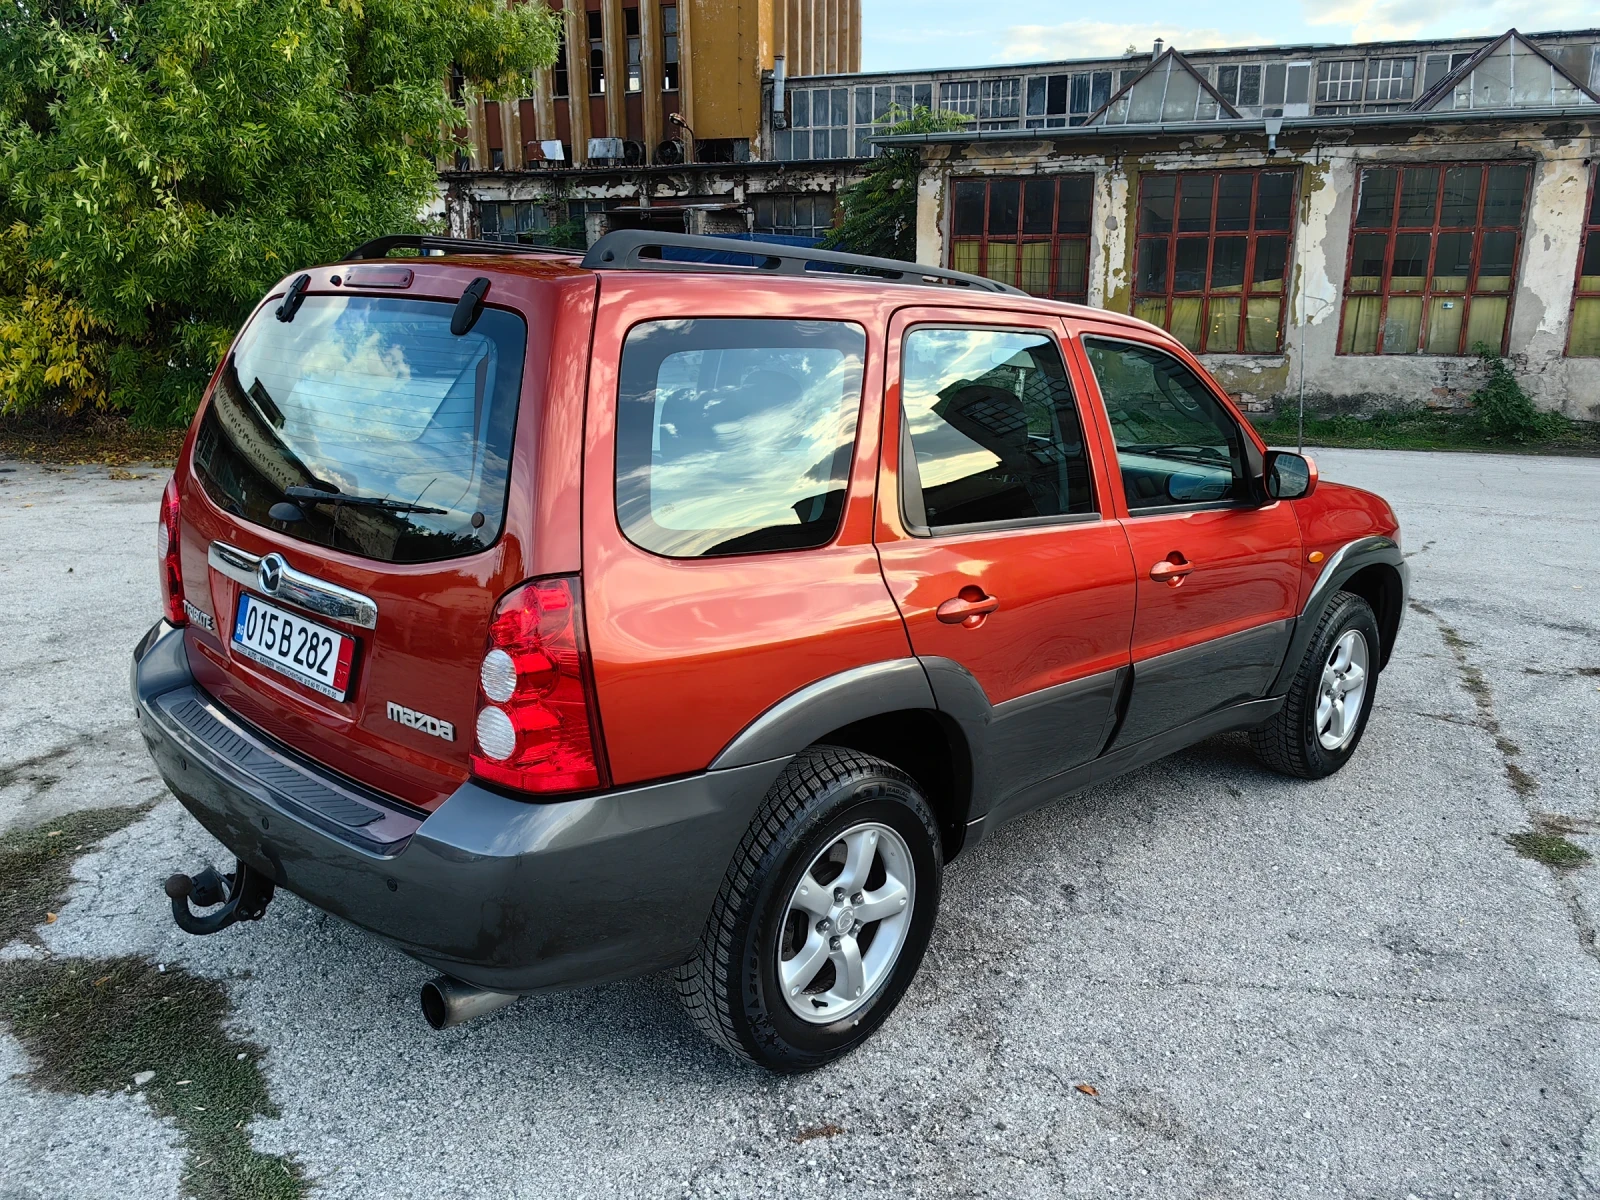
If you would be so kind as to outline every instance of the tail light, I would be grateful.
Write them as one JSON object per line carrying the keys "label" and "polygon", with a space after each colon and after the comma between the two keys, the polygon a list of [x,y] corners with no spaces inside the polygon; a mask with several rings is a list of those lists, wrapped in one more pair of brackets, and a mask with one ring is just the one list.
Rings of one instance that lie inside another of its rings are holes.
{"label": "tail light", "polygon": [[513,590],[498,603],[491,623],[488,649],[480,669],[480,693],[471,766],[474,775],[486,781],[531,793],[551,793],[594,790],[608,785],[591,683],[592,677],[584,633],[579,582],[575,576],[535,580]]}
{"label": "tail light", "polygon": [[188,622],[184,607],[184,596],[180,552],[180,507],[175,478],[169,480],[162,498],[158,523],[157,542],[162,604],[166,621],[180,627]]}

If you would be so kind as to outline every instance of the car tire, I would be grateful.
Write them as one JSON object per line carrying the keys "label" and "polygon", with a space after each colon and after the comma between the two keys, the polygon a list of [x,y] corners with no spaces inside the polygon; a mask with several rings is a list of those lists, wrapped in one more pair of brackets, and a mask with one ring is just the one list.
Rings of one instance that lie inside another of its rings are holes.
{"label": "car tire", "polygon": [[[854,1049],[877,1029],[897,1005],[920,965],[938,912],[943,866],[938,824],[914,780],[878,758],[849,749],[818,745],[795,757],[772,787],[733,858],[694,957],[676,971],[676,994],[699,1029],[739,1057],[782,1074],[819,1068]],[[854,883],[855,893],[846,893],[839,883]]]}
{"label": "car tire", "polygon": [[[1252,749],[1264,764],[1276,772],[1304,779],[1318,779],[1334,774],[1350,760],[1360,742],[1374,703],[1381,649],[1379,628],[1371,606],[1358,595],[1340,590],[1330,600],[1320,618],[1280,711],[1270,720],[1249,733]],[[1354,673],[1360,671],[1359,690]]]}

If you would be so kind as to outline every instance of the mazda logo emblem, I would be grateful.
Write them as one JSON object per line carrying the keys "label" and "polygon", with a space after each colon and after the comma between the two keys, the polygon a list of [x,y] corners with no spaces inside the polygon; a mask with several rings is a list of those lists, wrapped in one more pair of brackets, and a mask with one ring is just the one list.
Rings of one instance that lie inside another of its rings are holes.
{"label": "mazda logo emblem", "polygon": [[284,560],[278,554],[268,554],[260,563],[258,575],[260,584],[263,591],[270,595],[275,593],[280,583],[285,565]]}

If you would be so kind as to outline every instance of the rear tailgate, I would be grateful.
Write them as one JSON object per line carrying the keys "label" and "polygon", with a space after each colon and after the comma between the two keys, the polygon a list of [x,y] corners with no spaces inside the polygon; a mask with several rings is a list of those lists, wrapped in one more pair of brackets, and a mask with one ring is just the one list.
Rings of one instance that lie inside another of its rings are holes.
{"label": "rear tailgate", "polygon": [[[492,610],[499,597],[527,576],[578,570],[577,489],[582,404],[594,278],[555,261],[495,262],[486,308],[465,335],[449,331],[457,298],[488,263],[405,261],[414,278],[404,290],[380,292],[333,284],[338,268],[319,268],[291,321],[277,321],[269,299],[241,335],[206,399],[177,472],[185,598],[213,621],[191,620],[187,642],[196,679],[226,707],[307,758],[414,805],[433,808],[467,776],[480,666]],[[297,486],[342,499],[294,499],[304,519],[285,522],[268,514]],[[269,620],[290,631],[280,656],[260,635]],[[341,637],[350,639],[347,677],[335,673]],[[307,671],[305,642],[321,658]]]}

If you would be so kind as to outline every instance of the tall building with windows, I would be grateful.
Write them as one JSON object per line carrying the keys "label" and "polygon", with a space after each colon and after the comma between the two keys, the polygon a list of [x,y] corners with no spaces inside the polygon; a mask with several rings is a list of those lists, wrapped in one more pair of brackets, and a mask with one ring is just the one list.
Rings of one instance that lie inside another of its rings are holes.
{"label": "tall building with windows", "polygon": [[479,102],[467,111],[468,145],[455,165],[462,171],[538,169],[596,165],[675,165],[687,162],[735,163],[762,157],[763,89],[775,74],[859,71],[861,0],[547,0],[561,20],[562,41],[557,62],[539,75],[533,95],[513,102]]}

